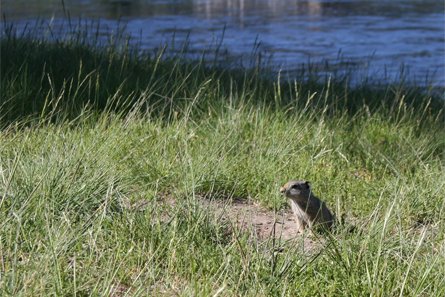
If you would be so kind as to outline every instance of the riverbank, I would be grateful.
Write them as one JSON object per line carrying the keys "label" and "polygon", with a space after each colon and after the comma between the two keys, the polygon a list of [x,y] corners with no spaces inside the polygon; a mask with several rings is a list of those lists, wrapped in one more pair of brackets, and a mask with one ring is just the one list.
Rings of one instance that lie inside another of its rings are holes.
{"label": "riverbank", "polygon": [[[445,294],[444,222],[445,198],[443,101],[415,88],[397,84],[376,90],[366,85],[351,89],[342,80],[320,78],[304,82],[263,79],[262,69],[229,71],[173,58],[139,56],[133,48],[91,47],[75,41],[50,43],[10,36],[1,40],[0,229],[0,291],[2,296],[77,295],[119,296],[170,295],[226,296],[291,295],[371,295],[440,296]],[[327,202],[341,222],[333,236],[311,237],[319,246],[310,252],[304,246],[305,236],[289,241],[256,237],[217,212],[209,211],[202,199],[245,201],[271,211],[283,209],[286,203],[278,193],[279,186],[290,178],[303,178],[311,181],[315,193]]]}

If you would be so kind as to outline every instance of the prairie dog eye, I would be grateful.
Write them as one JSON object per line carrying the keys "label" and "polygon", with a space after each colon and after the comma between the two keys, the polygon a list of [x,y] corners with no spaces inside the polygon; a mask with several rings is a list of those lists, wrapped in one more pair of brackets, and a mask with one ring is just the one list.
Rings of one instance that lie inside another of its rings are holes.
{"label": "prairie dog eye", "polygon": [[293,189],[301,189],[301,185],[299,184],[295,184],[290,187]]}

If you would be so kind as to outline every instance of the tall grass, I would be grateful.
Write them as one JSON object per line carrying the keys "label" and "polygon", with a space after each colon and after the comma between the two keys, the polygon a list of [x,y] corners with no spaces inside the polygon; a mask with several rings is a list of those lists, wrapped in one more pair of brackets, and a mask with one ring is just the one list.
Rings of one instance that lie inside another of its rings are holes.
{"label": "tall grass", "polygon": [[46,116],[61,112],[66,116],[74,117],[82,112],[84,105],[90,105],[96,109],[117,111],[123,113],[128,112],[138,101],[141,108],[150,109],[169,120],[175,112],[182,112],[189,103],[207,110],[210,102],[214,105],[241,100],[256,105],[264,105],[281,109],[289,107],[312,108],[332,114],[348,112],[351,116],[366,107],[371,113],[378,111],[388,117],[396,119],[415,113],[417,118],[433,118],[438,115],[442,121],[443,100],[436,94],[431,94],[420,88],[401,83],[391,83],[384,87],[374,88],[370,85],[365,84],[349,88],[347,77],[322,77],[312,73],[301,73],[310,80],[284,80],[279,78],[275,81],[259,66],[253,69],[226,70],[216,67],[210,67],[204,60],[192,62],[182,59],[186,54],[166,55],[162,49],[156,54],[145,53],[136,45],[131,46],[123,35],[105,46],[99,39],[98,33],[92,34],[81,31],[77,34],[71,33],[68,39],[57,39],[50,42],[43,37],[38,39],[31,34],[22,33],[19,37],[14,28],[4,24],[5,30],[2,36],[1,48],[2,62],[1,66],[2,80],[2,122],[9,122],[27,115]]}
{"label": "tall grass", "polygon": [[[313,295],[336,296],[443,296],[445,292],[444,222],[445,200],[443,101],[403,84],[376,90],[364,85],[352,89],[335,78],[301,82],[273,81],[264,78],[260,70],[225,70],[165,57],[138,55],[134,49],[101,48],[70,41],[47,42],[5,34],[1,42],[0,230],[0,296],[144,296],[148,295],[239,296]],[[259,241],[207,209],[198,196],[251,198],[270,210],[286,206],[278,192],[279,185],[291,178],[305,178],[311,181],[317,195],[324,199],[339,217],[356,226],[355,233],[343,227],[324,239],[319,238],[317,248],[308,251],[300,238],[290,242],[269,240]]]}

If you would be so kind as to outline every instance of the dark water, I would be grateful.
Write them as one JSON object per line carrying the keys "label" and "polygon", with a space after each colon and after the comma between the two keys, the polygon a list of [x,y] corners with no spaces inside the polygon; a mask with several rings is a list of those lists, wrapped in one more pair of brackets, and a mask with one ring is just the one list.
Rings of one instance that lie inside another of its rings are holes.
{"label": "dark water", "polygon": [[59,25],[66,22],[68,14],[72,22],[76,20],[100,20],[101,33],[115,32],[119,26],[136,43],[149,50],[166,43],[172,47],[172,39],[178,49],[188,40],[188,52],[201,53],[210,47],[220,45],[221,53],[235,57],[251,57],[254,49],[265,57],[272,55],[270,62],[276,69],[295,70],[310,62],[312,66],[327,67],[328,71],[337,72],[355,70],[356,81],[366,76],[380,80],[391,80],[399,78],[402,72],[407,79],[422,85],[429,84],[445,87],[445,25],[444,0],[339,0],[335,1],[321,0],[295,1],[285,0],[178,0],[174,1],[146,0],[65,0],[63,6],[61,1],[36,1],[2,0],[1,9],[7,23],[14,23],[21,28],[38,20],[46,20],[46,27]]}

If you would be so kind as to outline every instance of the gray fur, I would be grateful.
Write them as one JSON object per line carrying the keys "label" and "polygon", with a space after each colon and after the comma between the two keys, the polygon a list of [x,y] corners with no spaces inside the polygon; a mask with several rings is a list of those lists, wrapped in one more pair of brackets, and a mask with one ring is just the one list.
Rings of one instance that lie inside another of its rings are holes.
{"label": "gray fur", "polygon": [[303,232],[305,228],[327,229],[330,230],[334,223],[334,216],[327,207],[325,203],[315,196],[312,192],[309,182],[304,180],[291,180],[281,187],[279,191],[289,199],[291,207],[296,218],[297,227],[299,232]]}

